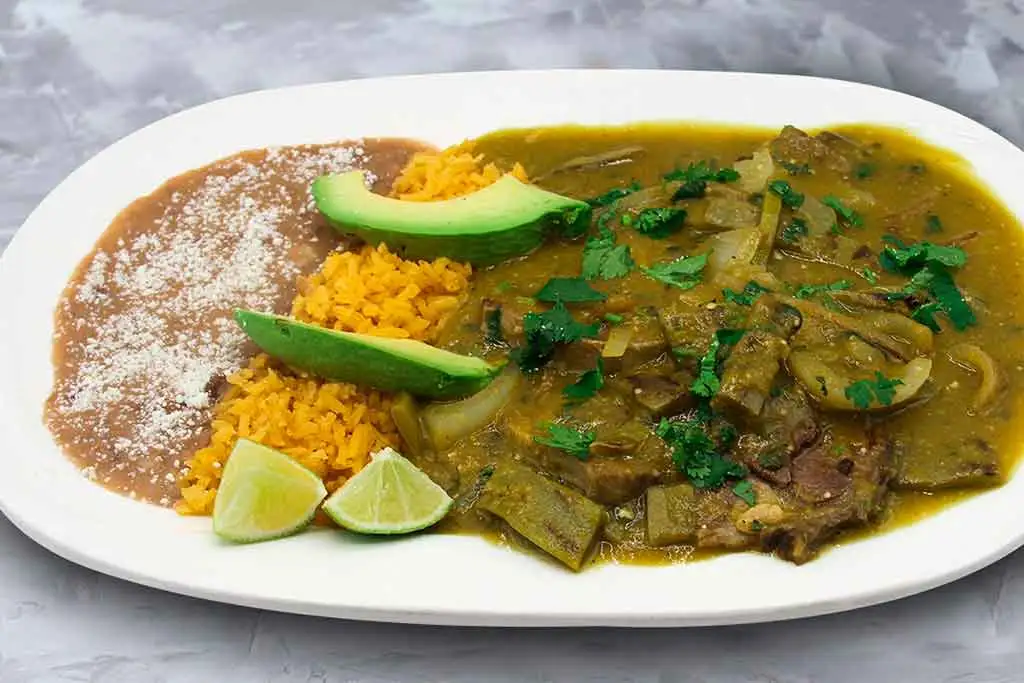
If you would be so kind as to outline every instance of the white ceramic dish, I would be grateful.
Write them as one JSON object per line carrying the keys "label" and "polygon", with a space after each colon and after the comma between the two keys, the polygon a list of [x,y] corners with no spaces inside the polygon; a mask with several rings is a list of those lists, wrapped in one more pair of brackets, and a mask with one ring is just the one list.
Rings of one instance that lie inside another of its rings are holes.
{"label": "white ceramic dish", "polygon": [[379,543],[328,531],[315,531],[273,543],[234,547],[217,542],[206,519],[184,519],[169,511],[121,498],[84,479],[58,451],[39,417],[51,383],[50,351],[53,308],[71,271],[120,209],[171,176],[247,148],[372,136],[412,137],[443,145],[499,128],[571,122],[601,124],[667,119],[705,120],[776,127],[789,123],[809,128],[851,121],[897,125],[967,158],[1016,215],[1024,217],[1024,197],[1017,186],[1024,173],[1024,153],[988,129],[954,112],[909,96],[864,85],[802,77],[706,72],[628,71],[545,71],[438,75],[332,83],[252,93],[214,102],[164,119],[112,145],[71,174],[30,216],[0,260],[0,358],[4,378],[0,391],[0,508],[27,534],[57,554],[107,574],[182,594],[270,609],[359,619],[446,624],[513,625],[701,625],[774,620],[832,612],[899,598],[952,581],[1001,558],[1024,543],[1024,527],[1018,522],[1024,476],[910,527],[841,547],[802,568],[755,554],[731,555],[700,563],[664,567],[598,566],[577,575],[476,538],[427,535]]}

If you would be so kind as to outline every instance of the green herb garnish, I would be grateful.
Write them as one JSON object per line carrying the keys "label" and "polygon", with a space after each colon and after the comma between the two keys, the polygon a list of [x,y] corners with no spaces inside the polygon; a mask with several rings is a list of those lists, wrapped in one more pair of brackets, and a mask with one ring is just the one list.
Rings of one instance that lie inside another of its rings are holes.
{"label": "green herb garnish", "polygon": [[805,284],[798,287],[794,292],[795,297],[801,299],[809,299],[821,294],[825,294],[837,291],[848,290],[853,284],[847,280],[840,280],[835,282],[820,285],[810,284]]}
{"label": "green herb garnish", "polygon": [[673,460],[678,470],[684,473],[696,488],[704,489],[721,487],[728,479],[739,479],[746,476],[746,469],[741,465],[726,459],[719,453],[717,444],[708,436],[704,424],[698,419],[671,422],[663,418],[655,430],[657,435],[671,447]]}
{"label": "green herb garnish", "polygon": [[601,227],[598,235],[587,239],[583,249],[582,268],[582,277],[587,280],[619,278],[629,274],[636,267],[628,245],[617,245],[615,235],[611,230]]}
{"label": "green herb garnish", "polygon": [[600,327],[597,323],[586,325],[575,320],[563,303],[559,301],[548,311],[541,313],[528,313],[523,317],[524,333],[526,342],[524,346],[513,350],[511,357],[524,372],[531,372],[539,369],[550,361],[558,344],[566,344],[575,342],[585,337],[595,337]]}
{"label": "green herb garnish", "polygon": [[838,198],[833,195],[826,195],[821,200],[822,203],[835,210],[842,220],[847,224],[854,227],[861,227],[863,224],[863,219],[858,212],[847,206]]}
{"label": "green herb garnish", "polygon": [[591,199],[586,200],[588,204],[594,207],[599,207],[608,206],[614,203],[620,199],[637,191],[642,187],[639,182],[635,181],[625,188],[613,188],[600,195]]}
{"label": "green herb garnish", "polygon": [[926,233],[931,234],[939,233],[943,231],[943,226],[940,217],[935,214],[929,214],[926,218]]}
{"label": "green herb garnish", "polygon": [[671,208],[647,208],[640,211],[633,223],[632,227],[642,234],[655,239],[663,239],[680,230],[687,216],[687,212],[683,209]]}
{"label": "green herb garnish", "polygon": [[878,280],[878,274],[874,271],[867,267],[865,267],[860,270],[860,274],[871,284],[873,285],[877,284]]}
{"label": "green herb garnish", "polygon": [[782,228],[781,238],[783,242],[790,243],[796,242],[800,238],[809,235],[809,229],[805,220],[798,217],[794,217]]}
{"label": "green herb garnish", "polygon": [[770,471],[776,471],[782,468],[783,464],[784,464],[781,456],[777,452],[761,453],[757,459],[758,466]]}
{"label": "green herb garnish", "polygon": [[710,399],[720,390],[720,384],[718,362],[718,351],[723,347],[736,345],[745,333],[744,330],[726,328],[717,330],[706,352],[701,358],[698,365],[698,375],[691,385],[691,392],[700,397]]}
{"label": "green herb garnish", "polygon": [[786,180],[774,180],[768,183],[768,189],[780,197],[785,205],[795,209],[800,207],[804,202],[804,195],[794,190]]}
{"label": "green herb garnish", "polygon": [[581,460],[586,460],[589,456],[589,449],[596,437],[596,433],[592,430],[587,430],[554,423],[546,423],[547,436],[533,436],[534,442],[561,450]]}
{"label": "green herb garnish", "polygon": [[729,288],[723,289],[723,294],[726,300],[739,305],[746,306],[751,306],[754,302],[762,293],[769,292],[769,289],[754,281],[750,281],[744,287],[742,291],[738,293]]}
{"label": "green herb garnish", "polygon": [[882,238],[888,244],[879,255],[879,261],[886,270],[911,278],[909,282],[898,294],[904,296],[909,296],[921,291],[927,292],[931,300],[920,307],[912,314],[912,318],[936,331],[941,329],[935,317],[937,313],[945,313],[958,331],[962,331],[977,322],[975,314],[954,281],[950,270],[962,267],[966,264],[967,256],[962,248],[922,242],[907,246],[891,234]]}
{"label": "green herb garnish", "polygon": [[702,273],[707,264],[709,253],[692,256],[683,256],[672,261],[653,265],[649,268],[641,267],[642,271],[651,278],[677,288],[684,290],[691,289],[701,283]]}
{"label": "green herb garnish", "polygon": [[756,494],[753,489],[751,481],[746,479],[737,483],[732,489],[733,493],[745,502],[752,507],[756,504],[757,500]]}
{"label": "green herb garnish", "polygon": [[603,361],[599,356],[596,368],[591,370],[586,371],[580,375],[576,382],[565,387],[562,392],[563,396],[568,402],[575,403],[581,402],[592,397],[604,386]]}
{"label": "green herb garnish", "polygon": [[862,180],[871,176],[875,173],[876,169],[875,165],[867,162],[861,162],[856,168],[854,172],[856,178]]}
{"label": "green herb garnish", "polygon": [[607,299],[607,295],[593,288],[587,281],[580,277],[576,278],[551,278],[535,296],[538,301],[553,303],[560,301],[564,303],[582,303],[603,301]]}
{"label": "green herb garnish", "polygon": [[614,313],[606,313],[603,317],[604,320],[610,324],[615,325],[621,324],[624,320],[624,316]]}
{"label": "green herb garnish", "polygon": [[873,401],[883,406],[890,406],[895,395],[895,388],[903,384],[902,380],[886,378],[881,372],[876,371],[874,379],[867,379],[854,382],[847,386],[844,392],[845,397],[849,400],[859,409],[867,410]]}
{"label": "green herb garnish", "polygon": [[694,199],[703,197],[706,192],[708,182],[733,182],[741,176],[735,169],[725,168],[714,171],[706,161],[700,161],[688,165],[687,169],[676,169],[664,175],[664,180],[668,182],[678,182],[682,183],[673,195],[672,200],[677,201],[685,199]]}

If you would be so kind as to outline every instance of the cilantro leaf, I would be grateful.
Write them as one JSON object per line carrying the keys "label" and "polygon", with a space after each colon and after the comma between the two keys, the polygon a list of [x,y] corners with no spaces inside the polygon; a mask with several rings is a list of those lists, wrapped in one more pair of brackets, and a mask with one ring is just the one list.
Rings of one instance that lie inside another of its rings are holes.
{"label": "cilantro leaf", "polygon": [[572,278],[557,277],[549,279],[542,289],[538,291],[534,298],[541,302],[555,303],[559,301],[566,303],[582,303],[603,301],[607,299],[607,295],[593,288],[587,281],[580,277]]}
{"label": "cilantro leaf", "polygon": [[691,392],[700,397],[710,399],[720,390],[720,381],[718,371],[718,352],[724,346],[734,346],[746,332],[738,329],[723,328],[716,332],[705,354],[701,358],[698,364],[698,376],[691,385]]}
{"label": "cilantro leaf", "polygon": [[916,270],[930,264],[938,264],[951,268],[959,268],[965,266],[967,259],[966,253],[961,247],[939,245],[924,241],[907,246],[897,238],[891,235],[887,235],[882,239],[889,244],[882,251],[879,257],[880,263],[886,270],[906,275],[908,270]]}
{"label": "cilantro leaf", "polygon": [[625,320],[624,316],[614,313],[609,312],[604,314],[603,319],[607,322],[612,325],[616,325],[620,324]]}
{"label": "cilantro leaf", "polygon": [[744,287],[742,291],[738,293],[729,288],[723,289],[723,294],[726,300],[743,306],[751,306],[754,302],[762,293],[769,292],[769,289],[754,281],[750,281]]}
{"label": "cilantro leaf", "polygon": [[727,479],[738,479],[746,476],[746,469],[741,465],[726,459],[718,452],[716,444],[708,435],[702,423],[696,419],[671,422],[663,418],[654,432],[671,447],[673,460],[678,470],[684,473],[696,488],[704,489],[721,487]]}
{"label": "cilantro leaf", "polygon": [[756,504],[757,500],[756,494],[753,489],[752,483],[748,478],[737,483],[732,489],[733,493],[740,498],[750,506],[752,507]]}
{"label": "cilantro leaf", "polygon": [[555,232],[569,239],[577,238],[586,233],[590,226],[592,215],[591,207],[585,204],[564,210],[554,215],[551,219]]}
{"label": "cilantro leaf", "polygon": [[639,232],[654,239],[663,239],[680,230],[687,216],[687,212],[683,209],[669,208],[647,208],[641,210],[634,221],[632,221],[632,227]]}
{"label": "cilantro leaf", "polygon": [[935,214],[929,214],[926,218],[926,232],[930,234],[938,233],[943,231],[943,225],[939,216]]}
{"label": "cilantro leaf", "polygon": [[854,227],[861,227],[863,224],[863,219],[858,212],[847,206],[837,197],[833,195],[826,195],[820,200],[823,204],[835,210],[842,220],[847,224]]}
{"label": "cilantro leaf", "polygon": [[934,244],[926,241],[907,246],[894,236],[888,235],[883,238],[889,246],[885,247],[879,256],[879,261],[886,270],[909,277],[910,281],[899,293],[908,296],[922,290],[928,293],[931,301],[918,308],[912,317],[936,331],[941,330],[934,316],[939,312],[945,313],[958,331],[962,331],[977,322],[975,314],[954,281],[950,269],[963,267],[967,260],[966,252],[961,248]]}
{"label": "cilantro leaf", "polygon": [[541,313],[527,313],[523,318],[524,332],[526,345],[513,350],[511,357],[525,373],[540,369],[551,360],[558,344],[566,344],[575,342],[585,337],[594,337],[598,333],[599,325],[595,323],[590,325],[583,324],[575,320],[560,300],[548,311]]}
{"label": "cilantro leaf", "polygon": [[613,188],[596,197],[586,200],[592,207],[599,207],[608,206],[614,203],[620,199],[633,193],[641,189],[641,184],[635,181],[627,187],[623,188]]}
{"label": "cilantro leaf", "polygon": [[865,267],[860,270],[860,274],[871,284],[873,285],[877,284],[878,280],[878,274],[870,268]]}
{"label": "cilantro leaf", "polygon": [[584,246],[582,264],[582,277],[587,280],[603,279],[607,280],[622,277],[629,274],[635,267],[629,245],[616,245],[615,234],[609,229],[601,227],[598,235],[588,238]]}
{"label": "cilantro leaf", "polygon": [[589,456],[589,449],[596,437],[596,433],[592,430],[587,430],[554,423],[546,423],[547,435],[533,437],[534,442],[561,450],[581,460],[587,460]]}
{"label": "cilantro leaf", "polygon": [[795,297],[801,299],[809,299],[820,294],[826,294],[832,292],[845,290],[849,289],[853,284],[849,281],[844,279],[835,282],[820,285],[810,284],[805,284],[798,287],[794,292]]}
{"label": "cilantro leaf", "polygon": [[875,174],[876,168],[874,164],[863,162],[857,166],[854,172],[856,178],[863,180]]}
{"label": "cilantro leaf", "polygon": [[781,235],[782,242],[791,243],[795,242],[800,238],[809,235],[809,229],[805,220],[798,217],[794,217],[784,226]]}
{"label": "cilantro leaf", "polygon": [[651,278],[683,290],[691,289],[701,283],[702,273],[707,264],[709,253],[681,257],[669,262],[655,264],[649,268],[641,267],[642,271]]}
{"label": "cilantro leaf", "polygon": [[665,181],[682,183],[672,196],[673,201],[700,198],[705,195],[708,182],[733,182],[740,177],[739,172],[731,168],[725,168],[714,171],[706,161],[700,161],[688,165],[686,169],[675,169],[663,176]]}
{"label": "cilantro leaf", "polygon": [[865,379],[854,382],[847,386],[844,392],[845,397],[849,400],[859,409],[864,410],[868,409],[873,401],[884,406],[891,405],[895,394],[895,388],[903,384],[902,380],[886,378],[881,372],[876,370],[874,379]]}
{"label": "cilantro leaf", "polygon": [[567,401],[572,403],[581,402],[592,397],[604,386],[603,365],[603,360],[599,357],[595,369],[586,371],[580,375],[576,382],[565,387],[562,392],[563,396]]}
{"label": "cilantro leaf", "polygon": [[804,195],[794,190],[786,180],[774,180],[768,183],[768,189],[775,194],[779,195],[785,205],[795,209],[800,207],[804,202]]}

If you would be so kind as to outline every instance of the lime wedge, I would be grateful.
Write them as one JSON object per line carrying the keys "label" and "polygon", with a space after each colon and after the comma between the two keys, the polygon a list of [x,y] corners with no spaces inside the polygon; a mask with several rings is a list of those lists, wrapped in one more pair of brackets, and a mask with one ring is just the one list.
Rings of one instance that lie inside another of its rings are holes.
{"label": "lime wedge", "polygon": [[328,498],[323,507],[329,516],[342,527],[359,533],[387,535],[408,533],[426,528],[440,521],[449,510],[452,500],[445,491],[413,464],[390,448],[386,448],[375,454],[368,465]]}
{"label": "lime wedge", "polygon": [[318,476],[283,453],[245,439],[239,439],[227,461],[215,501],[213,513],[213,527],[216,534],[226,539],[237,542],[252,542],[274,539],[294,533],[309,524],[328,491]]}

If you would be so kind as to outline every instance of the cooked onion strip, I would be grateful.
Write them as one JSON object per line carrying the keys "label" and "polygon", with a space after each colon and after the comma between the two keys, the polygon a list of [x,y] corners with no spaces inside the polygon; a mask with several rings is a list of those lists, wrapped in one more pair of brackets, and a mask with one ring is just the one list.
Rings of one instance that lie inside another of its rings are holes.
{"label": "cooked onion strip", "polygon": [[1003,380],[1001,372],[995,362],[989,354],[976,345],[968,343],[961,343],[949,349],[948,356],[956,363],[962,366],[966,365],[981,376],[980,384],[974,398],[972,408],[976,413],[988,407],[997,396],[1003,385]]}
{"label": "cooked onion strip", "polygon": [[[857,380],[821,361],[811,350],[800,350],[791,352],[787,362],[791,373],[823,407],[844,411],[856,411],[865,409],[857,407],[846,395],[846,389]],[[929,378],[932,367],[932,360],[926,357],[918,357],[906,364],[901,374],[893,378],[903,382],[895,387],[892,401],[888,404],[875,403],[869,406],[866,410],[874,411],[890,409],[906,402],[915,396]]]}
{"label": "cooked onion strip", "polygon": [[462,438],[482,429],[494,421],[496,416],[512,398],[522,378],[519,370],[509,367],[481,391],[467,398],[458,401],[432,404],[424,408],[421,413],[421,422],[432,447],[439,452],[449,448]]}

